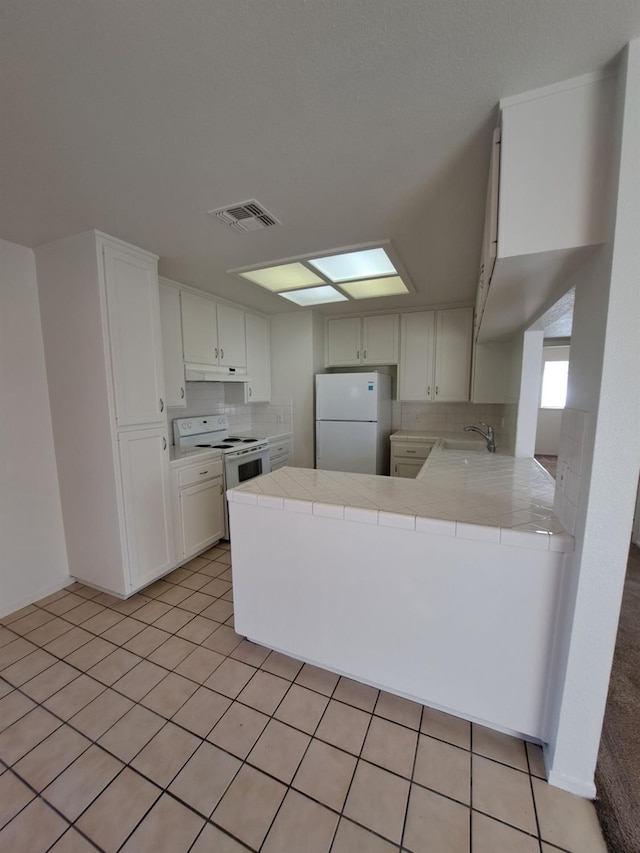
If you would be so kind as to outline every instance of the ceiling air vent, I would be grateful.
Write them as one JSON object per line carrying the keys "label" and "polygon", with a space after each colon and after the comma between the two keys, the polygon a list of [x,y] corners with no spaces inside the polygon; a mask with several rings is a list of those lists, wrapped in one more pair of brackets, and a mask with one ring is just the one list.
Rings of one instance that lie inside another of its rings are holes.
{"label": "ceiling air vent", "polygon": [[255,200],[251,200],[207,212],[236,230],[243,232],[250,232],[281,224],[278,220]]}

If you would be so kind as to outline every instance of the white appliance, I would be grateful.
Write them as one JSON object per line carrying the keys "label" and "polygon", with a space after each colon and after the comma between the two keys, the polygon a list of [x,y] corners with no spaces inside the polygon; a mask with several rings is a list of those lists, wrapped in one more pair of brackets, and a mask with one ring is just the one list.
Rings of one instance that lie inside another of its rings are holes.
{"label": "white appliance", "polygon": [[316,468],[357,473],[389,474],[389,441],[391,430],[391,376],[374,372],[325,374],[316,376]]}
{"label": "white appliance", "polygon": [[[223,452],[225,491],[246,481],[270,472],[268,439],[237,435],[229,435],[228,416],[211,414],[207,416],[173,419],[174,441],[176,448],[181,451],[196,448],[210,447]],[[228,537],[228,521],[225,520],[225,530]],[[225,519],[227,515],[225,500]]]}

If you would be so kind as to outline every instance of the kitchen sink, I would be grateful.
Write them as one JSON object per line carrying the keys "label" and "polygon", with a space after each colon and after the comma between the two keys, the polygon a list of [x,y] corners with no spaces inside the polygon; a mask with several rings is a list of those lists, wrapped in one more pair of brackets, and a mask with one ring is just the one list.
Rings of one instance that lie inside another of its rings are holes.
{"label": "kitchen sink", "polygon": [[485,442],[472,439],[462,439],[443,439],[441,446],[443,449],[477,452],[481,452],[487,449],[486,448]]}

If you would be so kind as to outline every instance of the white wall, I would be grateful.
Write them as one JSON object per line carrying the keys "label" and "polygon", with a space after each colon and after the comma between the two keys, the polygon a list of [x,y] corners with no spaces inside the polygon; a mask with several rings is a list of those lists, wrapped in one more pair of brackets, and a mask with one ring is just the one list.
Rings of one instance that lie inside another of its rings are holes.
{"label": "white wall", "polygon": [[[535,454],[558,455],[560,444],[561,426],[563,409],[549,409],[539,408],[538,413],[535,446]],[[544,375],[544,366],[547,361],[567,361],[570,357],[570,346],[545,346],[543,350],[543,360],[542,369]]]}
{"label": "white wall", "polygon": [[535,446],[537,415],[539,405],[542,369],[543,331],[529,330],[524,332],[522,350],[521,374],[514,456],[519,457],[533,457]]}
{"label": "white wall", "polygon": [[620,158],[617,195],[611,216],[612,236],[594,260],[575,277],[576,293],[567,407],[585,416],[573,417],[576,430],[584,430],[583,442],[578,435],[568,435],[568,446],[582,444],[581,481],[575,516],[576,550],[569,561],[566,594],[561,615],[558,672],[551,701],[546,759],[551,783],[588,796],[594,794],[593,781],[619,615],[640,464],[640,350],[638,328],[640,313],[640,243],[637,235],[640,194],[640,39],[630,44],[623,59],[619,80],[619,132]]}
{"label": "white wall", "polygon": [[0,446],[2,450],[2,472],[0,478],[0,615],[4,615],[46,595],[68,582],[68,568],[56,467],[46,376],[34,255],[32,250],[0,240],[0,396],[3,412],[0,422]]}
{"label": "white wall", "polygon": [[315,385],[314,380],[315,373],[324,371],[324,339],[322,318],[309,310],[271,316],[271,352],[272,392],[274,397],[289,396],[292,400],[294,451],[293,464],[297,467],[313,468],[315,463],[314,440],[315,425],[314,414]]}

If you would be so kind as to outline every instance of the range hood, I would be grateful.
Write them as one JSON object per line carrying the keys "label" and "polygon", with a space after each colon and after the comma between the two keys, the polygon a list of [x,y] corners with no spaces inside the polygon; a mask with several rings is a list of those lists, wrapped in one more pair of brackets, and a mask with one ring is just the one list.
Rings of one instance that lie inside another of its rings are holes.
{"label": "range hood", "polygon": [[210,365],[185,362],[185,381],[208,382],[242,382],[246,383],[250,381],[250,377],[248,377],[245,370],[241,368],[223,367]]}

